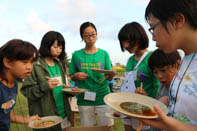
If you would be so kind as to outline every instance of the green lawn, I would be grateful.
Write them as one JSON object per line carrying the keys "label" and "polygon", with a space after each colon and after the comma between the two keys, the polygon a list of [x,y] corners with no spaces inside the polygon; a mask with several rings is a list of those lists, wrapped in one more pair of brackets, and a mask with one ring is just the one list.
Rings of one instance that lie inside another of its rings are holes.
{"label": "green lawn", "polygon": [[[14,108],[14,113],[20,115],[28,116],[28,111],[27,100],[20,92],[20,90],[18,93],[16,105]],[[10,131],[33,131],[29,128],[27,127],[29,126],[25,126],[20,124],[13,124],[12,122]],[[115,131],[124,131],[124,129],[123,125],[121,121],[121,119],[115,119],[114,130]],[[77,122],[77,126],[80,126],[80,122],[78,120]],[[20,84],[19,85],[20,87]]]}

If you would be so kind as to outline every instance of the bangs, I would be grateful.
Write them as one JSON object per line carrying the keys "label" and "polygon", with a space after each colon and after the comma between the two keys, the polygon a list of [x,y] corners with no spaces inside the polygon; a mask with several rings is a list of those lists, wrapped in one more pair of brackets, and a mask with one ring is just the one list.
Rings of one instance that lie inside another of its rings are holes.
{"label": "bangs", "polygon": [[33,61],[37,60],[38,56],[38,52],[35,46],[32,44],[26,41],[19,40],[15,39],[16,40],[12,40],[6,43],[1,49],[1,55],[4,55],[1,57],[5,57],[9,59],[10,60],[27,60],[33,57]]}
{"label": "bangs", "polygon": [[119,41],[123,41],[130,40],[129,37],[129,33],[126,31],[122,29],[122,31],[121,29],[118,35],[118,37]]}
{"label": "bangs", "polygon": [[65,39],[64,41],[63,37],[59,36],[57,37],[58,45],[58,46],[62,46],[63,48],[64,51],[65,49]]}
{"label": "bangs", "polygon": [[124,41],[131,40],[129,38],[129,34],[126,27],[125,27],[126,26],[128,25],[125,25],[124,27],[123,26],[119,32],[118,37],[120,44],[121,50],[124,51],[124,49],[122,43]]}
{"label": "bangs", "polygon": [[16,58],[14,59],[19,60],[27,60],[33,57],[33,61],[37,60],[38,56],[38,53],[36,48],[32,48],[32,46],[30,45],[25,44],[25,45],[21,47],[22,48],[17,47],[14,52],[15,52],[15,54]]}

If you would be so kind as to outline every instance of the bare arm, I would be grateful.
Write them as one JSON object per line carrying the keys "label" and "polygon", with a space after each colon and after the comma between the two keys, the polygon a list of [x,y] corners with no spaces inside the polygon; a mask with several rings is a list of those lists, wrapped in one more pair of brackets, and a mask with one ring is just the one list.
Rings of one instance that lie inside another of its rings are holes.
{"label": "bare arm", "polygon": [[76,73],[72,75],[71,74],[71,78],[73,81],[84,80],[85,80],[88,76],[89,75],[83,72],[78,72]]}
{"label": "bare arm", "polygon": [[113,73],[105,74],[106,79],[109,81],[113,80],[113,77],[118,73],[114,72]]}
{"label": "bare arm", "polygon": [[155,105],[154,108],[156,113],[158,114],[159,118],[157,119],[151,119],[153,120],[147,119],[142,119],[140,120],[144,122],[143,123],[151,126],[157,128],[169,131],[197,131],[197,126],[194,126],[189,124],[185,124],[173,118],[169,117],[161,110],[159,106]]}
{"label": "bare arm", "polygon": [[31,121],[38,119],[42,119],[36,115],[37,116],[27,117],[16,115],[12,112],[10,112],[10,118],[12,122],[22,124],[27,124]]}

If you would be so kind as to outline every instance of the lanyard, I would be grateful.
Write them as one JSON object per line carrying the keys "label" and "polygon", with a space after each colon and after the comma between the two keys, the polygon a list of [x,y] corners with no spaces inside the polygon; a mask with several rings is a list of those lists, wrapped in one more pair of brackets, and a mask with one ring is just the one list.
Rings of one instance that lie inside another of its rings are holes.
{"label": "lanyard", "polygon": [[[88,72],[86,72],[89,68],[88,69],[89,66],[86,62],[87,62],[86,59],[87,55],[84,49],[85,62],[85,64],[86,65],[84,71],[86,73]],[[96,51],[93,56],[93,61],[92,59],[93,63],[95,69],[95,57]],[[94,90],[94,83],[95,85],[94,80],[94,71],[93,74],[92,83],[93,87],[92,87]],[[85,81],[86,84],[88,78],[87,78],[83,81]],[[86,68],[86,66],[87,66],[87,67]],[[88,85],[88,84],[87,83],[87,85]],[[91,88],[91,87],[90,86],[90,88]]]}
{"label": "lanyard", "polygon": [[[140,58],[140,59],[137,63],[134,69],[132,70],[136,70],[139,66],[143,60],[148,54],[150,52],[146,51]],[[131,64],[135,64],[134,63],[135,56],[133,59],[133,63]],[[133,69],[133,66],[132,67]]]}
{"label": "lanyard", "polygon": [[[180,86],[185,75],[193,60],[196,55],[196,52],[195,52],[192,57],[184,72],[180,81],[179,82],[175,97],[174,104],[173,112],[172,113],[172,118],[174,115],[175,107],[177,100],[178,95],[180,87]],[[174,97],[172,95],[172,88],[174,84],[175,80],[176,79],[178,74],[179,74],[181,67],[183,63],[183,61],[182,61],[179,68],[178,72],[177,72],[175,77],[170,87],[170,92],[169,93],[170,97]]]}

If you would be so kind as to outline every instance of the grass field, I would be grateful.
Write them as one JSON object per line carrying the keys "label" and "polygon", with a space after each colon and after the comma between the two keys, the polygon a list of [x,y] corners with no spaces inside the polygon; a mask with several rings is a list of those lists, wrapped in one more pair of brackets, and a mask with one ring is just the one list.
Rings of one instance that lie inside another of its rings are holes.
{"label": "grass field", "polygon": [[[14,113],[18,115],[28,116],[28,111],[27,100],[20,92],[20,90],[18,93],[16,105],[14,108]],[[29,128],[27,127],[29,126],[25,126],[20,124],[15,124],[11,123],[11,126],[10,131],[33,131]],[[114,130],[115,131],[124,131],[124,128],[122,124],[121,119],[115,119]],[[80,122],[78,120],[77,122],[77,126],[80,126]],[[19,85],[20,87],[20,84]]]}

